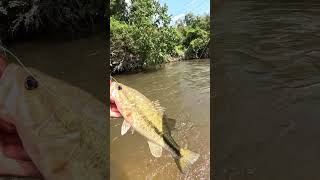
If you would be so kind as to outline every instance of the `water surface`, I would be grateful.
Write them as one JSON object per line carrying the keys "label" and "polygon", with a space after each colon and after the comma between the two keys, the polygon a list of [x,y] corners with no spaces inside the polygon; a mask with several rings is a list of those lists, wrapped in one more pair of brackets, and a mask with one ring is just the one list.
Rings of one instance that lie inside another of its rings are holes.
{"label": "water surface", "polygon": [[320,71],[319,67],[320,45],[320,3],[316,2],[296,1],[262,1],[252,0],[250,1],[225,1],[215,20],[215,61],[217,65],[214,73],[216,90],[214,126],[215,142],[215,174],[218,180],[257,180],[279,180],[320,179],[318,171],[320,146],[319,140],[320,136],[319,110],[320,104]]}

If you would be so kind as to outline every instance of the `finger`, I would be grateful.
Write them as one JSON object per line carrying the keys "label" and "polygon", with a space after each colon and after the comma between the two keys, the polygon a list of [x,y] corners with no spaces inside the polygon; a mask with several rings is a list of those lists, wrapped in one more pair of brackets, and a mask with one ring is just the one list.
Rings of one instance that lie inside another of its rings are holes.
{"label": "finger", "polygon": [[32,161],[18,161],[18,162],[21,166],[23,170],[22,176],[27,176],[38,177],[42,177],[42,175],[38,169],[34,164]]}
{"label": "finger", "polygon": [[112,111],[110,108],[110,116],[112,117],[116,117],[117,118],[122,117],[121,113],[120,113],[116,111]]}
{"label": "finger", "polygon": [[31,160],[29,156],[25,150],[24,149],[22,145],[23,144],[5,144],[3,148],[3,154],[7,157],[13,159],[22,160],[26,160],[30,161]]}
{"label": "finger", "polygon": [[0,132],[6,132],[11,133],[9,132],[14,133],[16,132],[16,129],[14,125],[8,122],[1,119],[0,120]]}
{"label": "finger", "polygon": [[37,170],[36,166],[31,162],[33,161],[22,161],[11,159],[0,154],[0,176],[8,175],[11,176],[22,176],[27,177],[25,176],[38,177],[42,177],[41,173]]}
{"label": "finger", "polygon": [[[30,160],[29,156],[28,155],[25,151],[23,147],[23,145],[18,134],[17,133],[14,126],[12,128],[11,124],[10,124],[4,121],[0,121],[0,125],[2,125],[0,129],[0,143],[1,141],[0,147],[1,147],[0,151],[5,155],[10,158],[22,160]],[[7,125],[3,125],[6,124],[7,123]]]}
{"label": "finger", "polygon": [[20,160],[30,160],[30,158],[26,151],[25,150],[21,141],[18,135],[16,134],[9,134],[1,133],[0,136],[1,136],[0,141],[1,141],[0,146],[0,153],[1,153],[7,157],[10,158]]}
{"label": "finger", "polygon": [[16,131],[15,133],[9,132],[11,133],[5,132],[0,132],[0,137],[1,135],[0,141],[1,139],[2,143],[7,144],[20,144],[21,142],[21,141]]}

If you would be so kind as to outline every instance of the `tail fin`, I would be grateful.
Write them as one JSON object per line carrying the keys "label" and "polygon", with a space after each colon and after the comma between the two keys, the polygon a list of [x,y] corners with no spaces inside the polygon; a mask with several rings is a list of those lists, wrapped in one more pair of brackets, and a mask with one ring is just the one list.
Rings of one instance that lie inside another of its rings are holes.
{"label": "tail fin", "polygon": [[191,165],[197,161],[200,155],[196,153],[186,149],[181,149],[180,151],[181,157],[178,159],[176,161],[177,164],[182,173],[185,173],[191,166]]}

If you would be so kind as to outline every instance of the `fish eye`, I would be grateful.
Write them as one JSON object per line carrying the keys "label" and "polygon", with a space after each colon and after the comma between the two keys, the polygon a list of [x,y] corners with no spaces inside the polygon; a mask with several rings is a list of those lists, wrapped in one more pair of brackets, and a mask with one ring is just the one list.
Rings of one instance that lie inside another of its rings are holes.
{"label": "fish eye", "polygon": [[37,88],[38,87],[38,83],[37,80],[33,79],[35,78],[31,76],[28,76],[25,81],[25,88],[28,90],[32,90]]}
{"label": "fish eye", "polygon": [[122,90],[122,88],[119,84],[118,89],[118,90]]}

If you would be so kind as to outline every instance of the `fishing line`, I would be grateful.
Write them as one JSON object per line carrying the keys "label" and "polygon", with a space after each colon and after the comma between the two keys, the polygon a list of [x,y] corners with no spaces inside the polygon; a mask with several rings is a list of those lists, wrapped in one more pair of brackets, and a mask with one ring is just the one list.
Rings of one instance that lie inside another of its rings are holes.
{"label": "fishing line", "polygon": [[115,78],[110,75],[111,79],[112,79],[117,83],[119,83]]}
{"label": "fishing line", "polygon": [[[23,69],[37,81],[40,83],[40,82],[42,83],[35,75],[28,70],[28,69],[16,55],[12,52],[6,48],[1,45],[0,44],[0,48],[5,51],[7,52],[15,58],[17,62],[21,65]],[[65,100],[63,100],[57,95],[48,88],[49,87],[44,86],[47,91],[58,98],[59,101],[62,101],[59,103],[64,103],[65,105],[64,101]],[[71,109],[67,108],[68,109],[72,112],[74,112]],[[67,105],[66,107],[68,107]]]}
{"label": "fishing line", "polygon": [[[29,75],[33,76],[34,79],[35,77],[26,67],[16,55],[6,48],[4,46],[0,45],[0,48],[5,52],[7,52],[15,58],[17,62],[21,65],[26,72],[30,74]],[[37,78],[36,80],[38,81]]]}
{"label": "fishing line", "polygon": [[[2,49],[2,54],[3,52],[4,57],[7,57],[6,51]],[[1,38],[0,40],[0,47],[4,47],[1,45],[3,44]]]}
{"label": "fishing line", "polygon": [[207,50],[209,43],[210,45],[210,41],[212,39],[209,39],[209,41],[207,43],[205,47],[202,51],[201,55],[198,57],[201,58],[204,52],[205,50],[206,52],[206,48]]}
{"label": "fishing line", "polygon": [[[207,1],[205,0],[203,1],[199,1],[192,4],[193,6],[194,4],[193,8],[192,6],[190,10],[187,4],[184,8],[185,9],[180,9],[180,10],[176,12],[176,14],[180,14],[185,12],[189,13],[187,12],[192,12],[196,10],[199,10],[201,6],[201,9],[203,5],[207,5],[206,3]],[[210,5],[210,2],[209,3]]]}
{"label": "fishing line", "polygon": [[[38,77],[37,77],[32,73],[28,70],[28,69],[16,55],[12,52],[6,48],[1,45],[0,46],[0,47],[2,50],[7,52],[15,58],[17,62],[21,65],[23,69],[37,81],[40,83],[40,82],[42,83]],[[60,102],[61,100],[60,104],[61,103],[65,104],[63,100],[58,97],[60,96],[57,96],[54,92],[50,91],[50,89],[48,87],[44,86],[47,91],[56,97],[57,97]],[[74,112],[71,109],[69,110],[72,112]]]}

